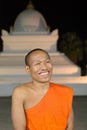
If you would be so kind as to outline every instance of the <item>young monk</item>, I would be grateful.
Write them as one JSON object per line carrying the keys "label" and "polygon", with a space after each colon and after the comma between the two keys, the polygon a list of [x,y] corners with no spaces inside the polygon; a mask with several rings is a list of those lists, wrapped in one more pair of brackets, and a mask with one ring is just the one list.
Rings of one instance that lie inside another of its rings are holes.
{"label": "young monk", "polygon": [[73,99],[73,90],[71,87],[65,86],[51,82],[51,78],[53,69],[53,66],[51,62],[51,59],[48,53],[44,50],[37,48],[38,49],[31,50],[25,57],[26,71],[31,75],[32,79],[32,81],[28,83],[26,83],[20,86],[15,87],[12,93],[12,121],[14,130],[73,130],[74,122],[74,117],[72,105]]}

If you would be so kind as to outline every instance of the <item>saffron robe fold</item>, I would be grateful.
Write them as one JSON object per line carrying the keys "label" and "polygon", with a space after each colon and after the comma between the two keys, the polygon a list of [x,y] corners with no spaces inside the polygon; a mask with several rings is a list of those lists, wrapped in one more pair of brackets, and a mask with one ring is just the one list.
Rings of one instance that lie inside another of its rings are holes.
{"label": "saffron robe fold", "polygon": [[71,111],[72,107],[73,93],[73,89],[69,87],[57,84],[51,83],[50,82],[50,86],[47,92],[43,98],[38,104],[31,108],[27,109],[25,109],[26,119],[26,130],[65,130],[67,125],[67,121]]}

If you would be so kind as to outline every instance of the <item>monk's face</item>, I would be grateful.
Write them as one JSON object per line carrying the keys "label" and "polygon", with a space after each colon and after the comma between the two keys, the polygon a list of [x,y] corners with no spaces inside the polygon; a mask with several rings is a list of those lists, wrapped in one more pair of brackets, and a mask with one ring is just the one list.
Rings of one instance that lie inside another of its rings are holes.
{"label": "monk's face", "polygon": [[50,57],[48,56],[50,55],[48,55],[44,52],[40,50],[33,52],[29,57],[28,61],[29,63],[28,70],[31,75],[33,81],[42,82],[48,82],[50,80],[52,73],[53,68]]}

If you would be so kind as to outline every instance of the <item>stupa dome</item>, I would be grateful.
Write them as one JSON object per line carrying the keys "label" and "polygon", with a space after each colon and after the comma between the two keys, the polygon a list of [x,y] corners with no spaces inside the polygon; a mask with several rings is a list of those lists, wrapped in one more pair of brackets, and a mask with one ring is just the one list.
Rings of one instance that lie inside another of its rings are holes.
{"label": "stupa dome", "polygon": [[28,8],[26,9],[19,14],[18,15],[16,18],[16,21],[15,19],[13,30],[12,29],[11,33],[20,34],[35,34],[35,36],[37,32],[37,34],[40,33],[40,34],[43,33],[41,34],[46,33],[46,35],[49,31],[47,24],[42,14],[38,11],[33,8]]}

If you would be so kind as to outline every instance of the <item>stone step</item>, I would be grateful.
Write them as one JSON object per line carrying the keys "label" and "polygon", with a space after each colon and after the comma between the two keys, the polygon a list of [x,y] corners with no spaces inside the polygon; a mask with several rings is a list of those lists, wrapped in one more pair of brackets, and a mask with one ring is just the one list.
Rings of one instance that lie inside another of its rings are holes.
{"label": "stone step", "polygon": [[[23,73],[23,68],[21,68],[25,66],[25,62],[24,60],[26,53],[13,53],[9,52],[11,53],[1,53],[0,56],[0,70],[1,74],[3,74],[5,70],[6,75],[8,72],[9,74],[11,73],[15,74],[13,73],[18,72],[20,75],[20,73],[24,74],[25,73],[24,71]],[[70,75],[68,74],[75,75],[81,75],[81,71],[80,67],[79,67],[74,64],[62,53],[61,54],[57,52],[58,53],[49,53],[49,54],[51,57],[54,68],[54,72],[52,73],[57,74],[57,73],[63,75],[65,74],[66,76],[67,74]],[[20,72],[21,70],[22,72]],[[15,72],[14,71],[15,69]]]}
{"label": "stone step", "polygon": [[[13,65],[11,66],[17,65],[15,66],[20,65],[18,66],[22,65],[25,65],[25,57],[26,53],[18,53],[14,52],[16,53],[1,53],[0,56],[0,66],[10,66]],[[60,65],[73,65],[75,67],[77,66],[69,60],[64,54],[65,53],[61,53],[61,54],[57,52],[58,53],[49,53],[50,57],[51,55],[52,62],[53,64]]]}
{"label": "stone step", "polygon": [[[87,76],[70,76],[72,77],[68,76],[64,77],[66,76],[60,76],[58,77],[57,75],[53,75],[51,79],[51,81],[58,83],[68,83],[73,84],[71,83],[80,84],[87,84]],[[10,75],[0,76],[0,84],[2,84],[6,82],[7,83],[16,83],[14,82],[18,83],[22,83],[31,81],[31,76],[28,74],[24,75]]]}
{"label": "stone step", "polygon": [[[80,70],[79,72],[78,68],[73,67],[75,66],[69,65],[64,65],[66,66],[62,65],[54,65],[53,72],[54,76],[55,74],[58,75],[66,75],[64,76],[71,75],[80,75]],[[25,66],[0,66],[0,75],[25,75],[25,73],[26,75]]]}
{"label": "stone step", "polygon": [[[56,75],[52,77],[51,82],[56,82],[54,83],[66,85],[72,87],[74,90],[74,95],[87,95],[87,76],[75,76],[69,77],[71,76],[67,77],[57,77]],[[14,75],[10,76],[0,76],[0,96],[11,96],[13,88],[16,86],[23,84],[27,82],[30,82],[31,81],[31,77],[28,75],[22,76],[24,75],[17,75],[13,76]]]}

